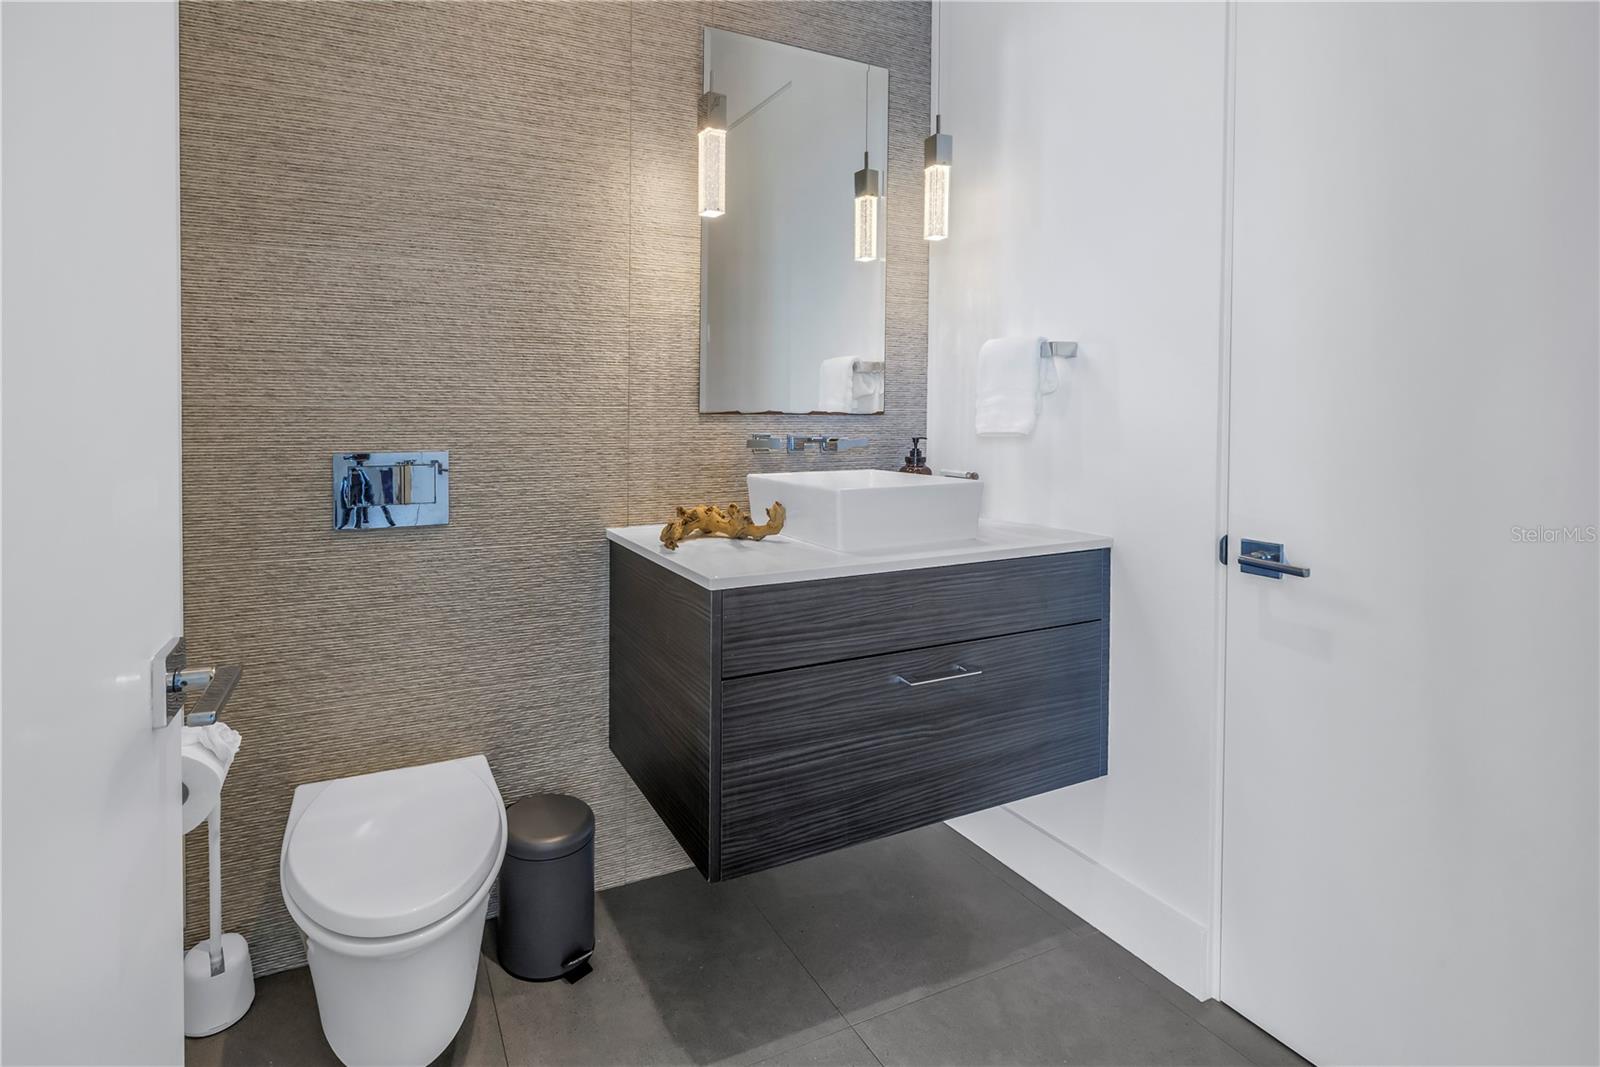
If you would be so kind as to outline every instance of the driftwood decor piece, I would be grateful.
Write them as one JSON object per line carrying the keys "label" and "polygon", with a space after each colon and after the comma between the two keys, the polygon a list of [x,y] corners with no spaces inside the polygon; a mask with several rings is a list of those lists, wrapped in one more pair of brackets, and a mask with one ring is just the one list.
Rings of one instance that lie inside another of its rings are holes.
{"label": "driftwood decor piece", "polygon": [[677,507],[675,519],[664,526],[660,534],[660,541],[667,550],[674,550],[682,541],[695,537],[718,536],[736,539],[759,540],[781,531],[785,522],[786,512],[782,503],[775,501],[767,512],[767,523],[758,525],[738,504],[730,504],[726,510],[714,505],[703,505],[690,508]]}

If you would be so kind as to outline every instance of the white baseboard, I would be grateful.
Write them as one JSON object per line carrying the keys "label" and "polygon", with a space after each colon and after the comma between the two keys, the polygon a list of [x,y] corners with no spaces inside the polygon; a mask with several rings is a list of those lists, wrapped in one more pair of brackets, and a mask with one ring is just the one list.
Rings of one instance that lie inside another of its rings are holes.
{"label": "white baseboard", "polygon": [[951,820],[949,825],[1183,989],[1202,1000],[1211,998],[1207,927],[1099,863],[1005,806]]}

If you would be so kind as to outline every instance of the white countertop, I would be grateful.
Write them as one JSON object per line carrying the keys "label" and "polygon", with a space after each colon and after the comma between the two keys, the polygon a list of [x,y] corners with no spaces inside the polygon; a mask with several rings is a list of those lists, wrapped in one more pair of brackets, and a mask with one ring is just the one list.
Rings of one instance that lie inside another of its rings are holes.
{"label": "white countertop", "polygon": [[660,545],[660,524],[606,528],[607,538],[710,590],[717,590],[954,565],[1108,548],[1113,543],[1109,537],[1075,531],[1011,524],[984,522],[977,539],[872,553],[840,552],[777,535],[758,541],[711,537],[690,539],[671,552]]}

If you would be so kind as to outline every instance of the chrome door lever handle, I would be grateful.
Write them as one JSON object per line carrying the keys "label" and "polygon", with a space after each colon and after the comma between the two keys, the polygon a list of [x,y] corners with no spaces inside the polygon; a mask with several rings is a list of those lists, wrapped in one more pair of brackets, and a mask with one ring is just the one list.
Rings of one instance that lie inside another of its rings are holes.
{"label": "chrome door lever handle", "polygon": [[1240,557],[1241,566],[1250,566],[1280,574],[1298,577],[1309,577],[1311,572],[1309,567],[1293,565],[1270,559],[1254,554]]}
{"label": "chrome door lever handle", "polygon": [[1246,538],[1241,540],[1237,559],[1241,572],[1279,580],[1284,575],[1305,578],[1311,577],[1310,567],[1289,564],[1283,561],[1284,547],[1281,543],[1265,542]]}

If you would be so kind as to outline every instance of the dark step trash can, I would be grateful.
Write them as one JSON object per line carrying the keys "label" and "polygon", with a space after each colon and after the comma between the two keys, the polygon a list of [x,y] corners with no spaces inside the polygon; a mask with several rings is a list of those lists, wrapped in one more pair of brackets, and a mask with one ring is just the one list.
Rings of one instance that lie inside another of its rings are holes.
{"label": "dark step trash can", "polygon": [[513,976],[527,980],[567,979],[574,982],[588,972],[594,947],[594,817],[590,808],[578,798],[557,794],[538,794],[518,800],[507,810],[507,853],[499,878],[498,954],[500,965]]}

